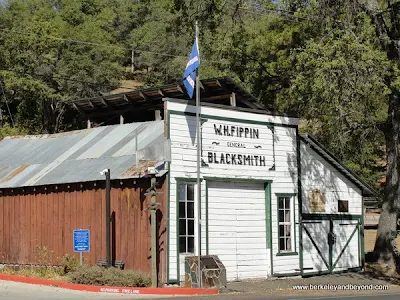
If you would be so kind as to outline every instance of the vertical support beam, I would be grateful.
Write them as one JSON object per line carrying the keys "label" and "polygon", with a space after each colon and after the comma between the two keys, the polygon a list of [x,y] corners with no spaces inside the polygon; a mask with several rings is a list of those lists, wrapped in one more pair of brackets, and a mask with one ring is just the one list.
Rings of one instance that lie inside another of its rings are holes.
{"label": "vertical support beam", "polygon": [[333,271],[334,266],[333,261],[333,240],[334,242],[333,235],[334,237],[333,230],[333,222],[332,218],[329,218],[329,232],[328,236],[329,250],[329,268],[328,266],[329,273],[332,273]]}
{"label": "vertical support beam", "polygon": [[110,229],[110,220],[111,222],[110,205],[111,200],[110,197],[111,186],[110,173],[110,169],[107,169],[106,176],[106,213],[105,217],[106,225],[106,254],[107,266],[111,266],[112,265],[111,258],[111,248]]}
{"label": "vertical support beam", "polygon": [[87,129],[90,129],[91,127],[91,122],[88,118],[87,123]]}
{"label": "vertical support beam", "polygon": [[167,111],[167,103],[168,102],[164,101],[164,131],[164,136],[168,138],[169,139],[168,131],[169,121],[169,113]]}
{"label": "vertical support beam", "polygon": [[161,111],[159,110],[155,110],[155,120],[162,120],[161,115]]}
{"label": "vertical support beam", "polygon": [[120,115],[120,124],[124,124],[124,119],[123,115]]}
{"label": "vertical support beam", "polygon": [[230,98],[230,104],[232,107],[236,107],[236,95],[233,91]]}
{"label": "vertical support beam", "polygon": [[154,173],[151,178],[151,243],[152,277],[152,287],[157,287],[158,283],[157,284],[158,279],[157,276],[157,235],[156,206],[156,177]]}
{"label": "vertical support beam", "polygon": [[296,150],[297,162],[296,160],[297,166],[297,177],[298,199],[298,208],[299,216],[298,214],[299,240],[299,264],[301,275],[302,276],[304,275],[303,256],[303,212],[302,207],[303,209],[302,188],[302,179],[301,156],[301,143],[300,139],[299,130],[297,126],[296,128]]}

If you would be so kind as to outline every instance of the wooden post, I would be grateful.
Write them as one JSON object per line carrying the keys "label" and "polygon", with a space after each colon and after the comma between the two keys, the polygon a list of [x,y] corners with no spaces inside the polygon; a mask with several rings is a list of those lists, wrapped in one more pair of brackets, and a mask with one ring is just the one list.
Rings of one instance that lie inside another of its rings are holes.
{"label": "wooden post", "polygon": [[157,235],[156,212],[156,194],[157,196],[156,187],[156,176],[154,173],[151,178],[151,243],[152,277],[152,287],[156,287],[158,286],[157,269]]}
{"label": "wooden post", "polygon": [[111,188],[110,169],[107,169],[106,176],[106,213],[105,217],[106,233],[106,255],[107,267],[112,265],[112,261],[111,256],[112,258],[111,248],[110,231],[111,211],[111,204],[110,206],[111,198]]}
{"label": "wooden post", "polygon": [[120,124],[124,124],[124,119],[123,115],[120,115]]}
{"label": "wooden post", "polygon": [[230,105],[234,107],[236,107],[236,94],[234,93],[232,93],[230,99]]}
{"label": "wooden post", "polygon": [[90,129],[91,127],[91,122],[88,118],[87,123],[87,129]]}
{"label": "wooden post", "polygon": [[155,120],[162,120],[161,115],[161,111],[159,110],[155,110]]}

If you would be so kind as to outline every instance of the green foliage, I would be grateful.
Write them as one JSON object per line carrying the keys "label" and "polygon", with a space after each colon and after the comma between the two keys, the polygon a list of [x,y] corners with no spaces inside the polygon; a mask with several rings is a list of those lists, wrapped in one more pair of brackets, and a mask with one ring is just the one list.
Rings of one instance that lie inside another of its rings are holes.
{"label": "green foliage", "polygon": [[105,268],[97,266],[85,266],[80,267],[74,272],[70,273],[70,278],[71,282],[76,283],[90,285],[104,285],[109,286],[132,287],[147,287],[151,285],[151,278],[146,274],[141,272],[133,271],[126,271],[115,268]]}
{"label": "green foliage", "polygon": [[[59,1],[31,0],[27,1],[11,0],[0,15],[1,36],[2,42],[0,46],[0,76],[4,83],[8,100],[17,126],[24,128],[30,133],[39,132],[52,132],[59,131],[65,128],[64,116],[66,109],[64,102],[72,98],[95,96],[102,92],[107,92],[118,85],[123,73],[121,63],[123,52],[120,48],[110,46],[116,42],[114,24],[118,14],[108,7],[112,1],[95,0],[91,1]],[[92,43],[101,43],[110,44],[109,47],[97,46]],[[67,40],[80,40],[88,44],[74,43]]]}
{"label": "green foliage", "polygon": [[[313,134],[336,155],[371,184],[382,175],[383,169],[381,161],[385,151],[383,135],[379,130],[387,115],[387,99],[391,89],[400,90],[399,63],[389,59],[381,45],[389,41],[377,38],[375,25],[357,3],[352,1],[314,1],[286,0],[276,1],[246,0],[161,0],[157,1],[103,0],[10,0],[0,14],[0,78],[4,83],[6,95],[17,127],[27,133],[45,133],[74,129],[79,121],[76,115],[67,114],[65,102],[73,98],[90,97],[106,93],[118,86],[121,79],[134,79],[148,86],[175,82],[181,78],[194,38],[194,24],[197,20],[200,30],[201,78],[230,75],[242,83],[254,95],[270,109],[298,113],[306,123],[305,129]],[[132,49],[134,53],[135,73],[130,73]],[[0,109],[5,107],[3,98]]]}
{"label": "green foliage", "polygon": [[15,127],[11,127],[7,122],[1,129],[0,127],[0,140],[7,136],[12,136],[25,135],[26,133],[26,131],[22,128]]}
{"label": "green foliage", "polygon": [[67,274],[73,272],[75,272],[79,267],[79,260],[75,255],[71,255],[67,254],[63,256],[62,264],[64,273]]}

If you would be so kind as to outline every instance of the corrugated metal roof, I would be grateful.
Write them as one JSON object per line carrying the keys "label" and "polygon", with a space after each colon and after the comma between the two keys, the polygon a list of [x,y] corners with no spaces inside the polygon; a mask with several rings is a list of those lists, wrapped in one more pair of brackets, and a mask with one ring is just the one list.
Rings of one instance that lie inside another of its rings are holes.
{"label": "corrugated metal roof", "polygon": [[[157,166],[163,175],[163,162],[168,160],[168,149],[164,135],[164,121],[156,121],[108,126],[50,135],[7,137],[0,142],[0,188],[11,188],[16,187],[93,181],[106,179],[100,172],[105,169],[110,169],[111,179],[137,178],[146,175],[148,166]],[[152,157],[147,158],[141,153],[151,153]]]}

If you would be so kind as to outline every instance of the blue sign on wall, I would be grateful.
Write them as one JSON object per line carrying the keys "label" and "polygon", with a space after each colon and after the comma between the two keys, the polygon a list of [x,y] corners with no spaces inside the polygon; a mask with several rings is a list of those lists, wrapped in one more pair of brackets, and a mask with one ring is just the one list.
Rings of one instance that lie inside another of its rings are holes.
{"label": "blue sign on wall", "polygon": [[74,230],[73,233],[73,244],[74,252],[89,252],[90,250],[90,233],[88,229],[80,229],[78,230]]}

